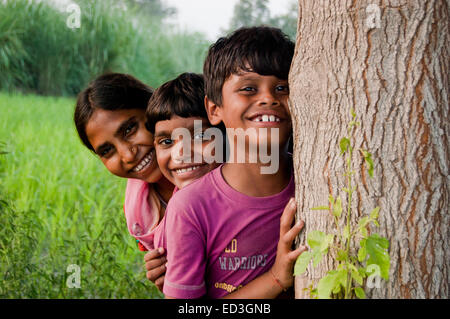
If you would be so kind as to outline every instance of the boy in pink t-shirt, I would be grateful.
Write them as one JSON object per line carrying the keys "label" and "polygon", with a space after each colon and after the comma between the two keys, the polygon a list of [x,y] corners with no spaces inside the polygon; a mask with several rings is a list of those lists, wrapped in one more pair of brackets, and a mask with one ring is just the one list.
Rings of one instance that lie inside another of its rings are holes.
{"label": "boy in pink t-shirt", "polygon": [[[231,153],[226,163],[205,176],[177,192],[168,203],[165,220],[167,256],[167,268],[163,290],[167,298],[223,297],[229,293],[236,298],[273,298],[293,283],[292,268],[294,261],[305,248],[290,251],[290,244],[303,225],[299,224],[288,231],[293,214],[280,222],[284,208],[294,194],[294,184],[291,158],[286,151],[291,132],[290,114],[287,103],[289,92],[287,78],[295,45],[278,29],[266,27],[240,28],[228,37],[219,39],[209,50],[204,67],[206,90],[205,104],[210,122],[214,125],[225,124]],[[259,156],[255,162],[252,151],[267,145],[273,162],[267,167],[267,161]],[[238,147],[239,131],[244,133],[244,147]],[[247,289],[238,289],[245,285]]]}

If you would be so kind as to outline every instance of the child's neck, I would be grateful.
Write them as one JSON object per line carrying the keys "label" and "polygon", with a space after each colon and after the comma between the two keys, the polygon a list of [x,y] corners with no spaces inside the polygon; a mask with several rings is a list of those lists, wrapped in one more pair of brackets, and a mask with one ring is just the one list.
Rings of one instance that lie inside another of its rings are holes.
{"label": "child's neck", "polygon": [[222,174],[226,182],[234,189],[248,196],[255,197],[264,197],[278,194],[288,185],[291,177],[291,160],[289,155],[285,153],[281,153],[279,160],[279,169],[273,174],[261,174],[261,167],[266,166],[268,164],[254,163],[225,163],[222,168]]}
{"label": "child's neck", "polygon": [[166,203],[168,202],[171,197],[173,193],[174,185],[168,180],[163,176],[155,185],[155,189]]}

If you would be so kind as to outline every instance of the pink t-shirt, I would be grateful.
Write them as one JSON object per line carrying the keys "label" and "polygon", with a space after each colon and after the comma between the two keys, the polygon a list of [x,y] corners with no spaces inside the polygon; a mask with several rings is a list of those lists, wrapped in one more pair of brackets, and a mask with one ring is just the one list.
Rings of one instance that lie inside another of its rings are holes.
{"label": "pink t-shirt", "polygon": [[140,244],[144,246],[148,250],[160,247],[159,244],[162,243],[163,227],[159,221],[161,205],[159,198],[154,190],[153,185],[141,180],[135,179],[128,179],[125,195],[125,199],[124,208],[127,225],[130,234],[138,240]]}
{"label": "pink t-shirt", "polygon": [[294,181],[293,174],[287,187],[278,194],[266,197],[250,197],[235,190],[227,184],[222,175],[221,166],[179,191],[170,200],[166,211],[165,222],[166,232],[168,268],[166,272],[163,292],[170,297],[181,298],[198,298],[204,296],[211,298],[220,298],[254,279],[269,270],[275,261],[277,244],[279,239],[280,218],[285,206],[294,194]]}

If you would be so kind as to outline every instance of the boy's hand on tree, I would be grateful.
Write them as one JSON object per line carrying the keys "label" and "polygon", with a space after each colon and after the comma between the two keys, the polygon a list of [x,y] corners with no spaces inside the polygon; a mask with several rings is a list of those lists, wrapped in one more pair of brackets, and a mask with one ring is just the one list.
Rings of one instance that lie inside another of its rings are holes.
{"label": "boy's hand on tree", "polygon": [[293,227],[292,224],[294,220],[296,209],[296,203],[294,198],[291,198],[290,202],[286,206],[280,220],[280,237],[277,248],[277,253],[275,262],[271,269],[272,274],[282,287],[286,289],[293,285],[293,266],[298,256],[302,253],[307,250],[307,246],[300,246],[296,249],[292,250],[293,241],[300,232],[304,226],[304,221],[302,220],[298,221]]}
{"label": "boy's hand on tree", "polygon": [[163,288],[165,274],[166,270],[166,264],[167,260],[165,256],[163,256],[164,252],[164,248],[160,248],[152,250],[145,254],[144,259],[145,263],[145,267],[147,271],[146,276],[149,280],[155,284],[161,292]]}

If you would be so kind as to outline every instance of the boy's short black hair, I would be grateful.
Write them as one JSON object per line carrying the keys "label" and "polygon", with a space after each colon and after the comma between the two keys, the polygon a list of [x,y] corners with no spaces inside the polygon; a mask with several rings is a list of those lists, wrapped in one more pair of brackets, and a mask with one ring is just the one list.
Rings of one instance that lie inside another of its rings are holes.
{"label": "boy's short black hair", "polygon": [[294,43],[280,29],[266,26],[260,26],[258,27],[246,27],[238,29],[226,37],[219,38],[209,49],[208,54],[205,60],[203,69],[205,80],[205,93],[208,98],[218,105],[222,105],[222,88],[224,83],[228,77],[239,72],[241,70],[255,72],[261,75],[273,75],[281,79],[288,79],[289,71],[294,53]]}
{"label": "boy's short black hair", "polygon": [[148,103],[146,114],[147,121],[146,126],[149,131],[154,133],[155,125],[158,121],[168,120],[175,115],[185,118],[190,117],[197,117],[208,118],[204,104],[204,80],[203,75],[194,73],[182,73],[176,78],[165,83],[156,89]]}
{"label": "boy's short black hair", "polygon": [[153,93],[153,89],[129,74],[115,73],[108,73],[100,76],[95,79],[78,95],[74,115],[74,121],[79,136],[84,145],[93,152],[94,150],[88,139],[86,132],[86,126],[92,115],[96,109],[100,109],[112,111],[126,109],[146,109],[148,102]]}

